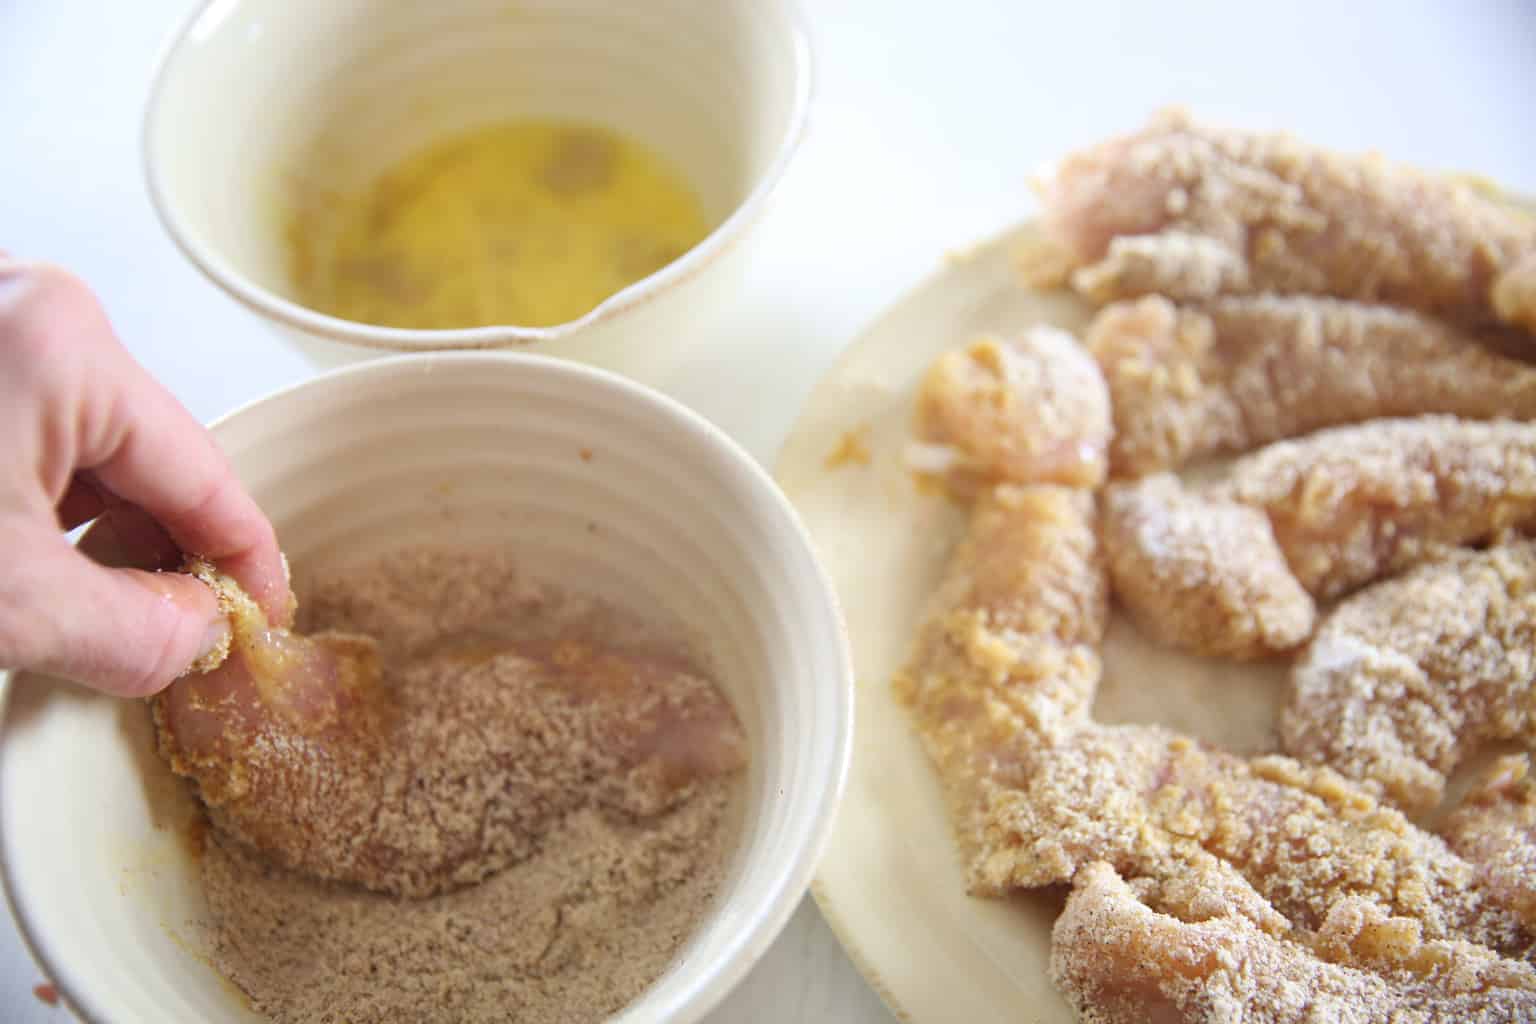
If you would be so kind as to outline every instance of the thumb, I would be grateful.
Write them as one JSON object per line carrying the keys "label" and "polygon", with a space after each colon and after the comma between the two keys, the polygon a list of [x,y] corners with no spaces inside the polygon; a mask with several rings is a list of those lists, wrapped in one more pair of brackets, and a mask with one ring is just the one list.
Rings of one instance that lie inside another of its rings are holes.
{"label": "thumb", "polygon": [[0,664],[51,673],[119,697],[141,697],[161,690],[225,637],[229,628],[210,589],[189,575],[105,568],[76,551],[61,535],[48,533],[29,547],[33,554],[9,567],[0,585]]}

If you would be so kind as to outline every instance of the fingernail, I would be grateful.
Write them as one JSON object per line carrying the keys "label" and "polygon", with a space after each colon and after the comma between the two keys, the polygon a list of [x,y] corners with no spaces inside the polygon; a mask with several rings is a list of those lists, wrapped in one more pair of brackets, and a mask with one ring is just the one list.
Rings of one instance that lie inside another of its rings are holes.
{"label": "fingernail", "polygon": [[204,638],[197,657],[188,670],[197,673],[204,673],[218,667],[228,654],[231,638],[231,631],[229,621],[222,615],[210,623],[205,632]]}

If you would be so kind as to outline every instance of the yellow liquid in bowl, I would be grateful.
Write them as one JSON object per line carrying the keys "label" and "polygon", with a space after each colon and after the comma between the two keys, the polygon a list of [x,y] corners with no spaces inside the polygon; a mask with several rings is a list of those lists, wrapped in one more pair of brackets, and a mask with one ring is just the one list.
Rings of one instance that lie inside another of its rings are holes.
{"label": "yellow liquid in bowl", "polygon": [[295,216],[289,224],[290,268],[301,303],[347,320],[400,328],[447,329],[492,325],[549,326],[576,319],[619,290],[659,270],[703,239],[711,228],[690,185],[657,154],[636,141],[597,126],[549,120],[528,120],[493,125],[427,147],[399,163],[358,194],[339,196],[323,210]]}

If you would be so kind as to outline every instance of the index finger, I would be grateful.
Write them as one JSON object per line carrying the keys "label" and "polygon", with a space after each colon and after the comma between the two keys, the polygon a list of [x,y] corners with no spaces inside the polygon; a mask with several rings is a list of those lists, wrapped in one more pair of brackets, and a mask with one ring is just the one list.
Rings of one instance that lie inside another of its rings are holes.
{"label": "index finger", "polygon": [[23,330],[56,346],[65,344],[88,349],[93,357],[82,382],[65,380],[59,387],[66,395],[79,387],[71,403],[78,417],[75,458],[78,468],[93,470],[97,481],[123,500],[137,506],[157,521],[184,552],[205,557],[236,579],[276,623],[288,623],[293,611],[287,576],[273,527],[238,479],[208,431],[128,353],[118,340],[102,308],[88,288],[68,273],[49,266],[24,267]]}

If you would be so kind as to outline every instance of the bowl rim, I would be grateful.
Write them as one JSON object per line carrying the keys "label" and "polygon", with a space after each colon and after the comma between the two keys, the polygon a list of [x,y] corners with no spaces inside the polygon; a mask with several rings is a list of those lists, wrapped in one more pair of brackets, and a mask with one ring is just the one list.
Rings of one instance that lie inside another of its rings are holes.
{"label": "bowl rim", "polygon": [[780,184],[807,131],[810,110],[815,92],[814,49],[801,0],[773,0],[785,19],[792,56],[792,95],[788,121],[772,158],[744,199],[702,240],[666,266],[620,290],[577,319],[546,327],[499,325],[452,329],[396,328],[353,321],[316,311],[255,283],[191,231],[170,198],[153,142],[161,118],[163,94],[172,68],[210,17],[215,25],[241,5],[263,0],[202,0],[167,37],[154,60],[150,87],[139,129],[140,162],[149,200],[159,223],[181,253],[213,284],[255,313],[290,328],[328,340],[366,348],[396,352],[502,348],[556,342],[613,319],[688,280],[731,248],[762,215]]}
{"label": "bowl rim", "polygon": [[[806,788],[811,805],[805,828],[806,839],[796,856],[777,866],[762,895],[754,901],[762,911],[729,940],[712,970],[700,974],[681,995],[683,1002],[668,1019],[683,1024],[698,1021],[735,988],[775,941],[810,888],[818,865],[827,848],[851,766],[854,731],[855,680],[850,641],[838,594],[801,516],[770,474],[742,445],[702,415],[669,396],[613,372],[551,356],[527,352],[433,351],[398,355],[343,366],[291,384],[240,405],[208,423],[211,431],[256,407],[324,383],[370,375],[393,375],[402,368],[418,367],[425,371],[447,362],[483,365],[488,370],[562,374],[624,397],[677,424],[720,453],[737,472],[733,479],[769,510],[799,547],[810,573],[807,582],[829,615],[837,646],[826,656],[837,678],[818,681],[819,687],[834,684],[833,703],[836,720],[829,724],[831,777],[818,777]],[[3,778],[9,762],[10,744],[3,742],[18,670],[0,670],[0,886],[23,943],[57,992],[63,1005],[85,1024],[116,1024],[109,1009],[87,995],[92,985],[69,965],[68,950],[45,948],[17,879],[12,854],[19,832],[6,806]],[[649,995],[649,988],[615,1018],[628,1021]]]}

